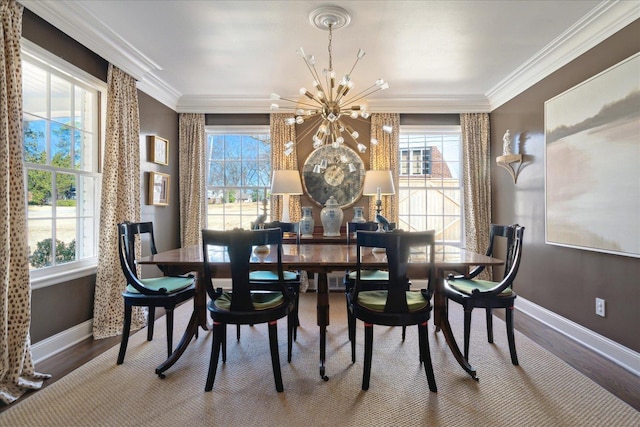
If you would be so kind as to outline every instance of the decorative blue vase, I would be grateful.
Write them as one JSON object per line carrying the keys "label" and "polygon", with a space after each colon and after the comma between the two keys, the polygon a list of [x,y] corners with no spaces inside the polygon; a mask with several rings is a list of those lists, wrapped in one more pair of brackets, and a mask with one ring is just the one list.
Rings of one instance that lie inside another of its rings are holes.
{"label": "decorative blue vase", "polygon": [[362,223],[366,222],[366,220],[363,215],[363,211],[364,209],[363,207],[355,206],[354,208],[353,206],[354,214],[354,215],[351,221],[351,222],[356,223]]}
{"label": "decorative blue vase", "polygon": [[306,207],[302,207],[302,217],[299,223],[299,231],[301,234],[301,238],[312,238],[313,236],[314,227],[315,223],[312,214],[312,207],[308,206],[304,206]]}

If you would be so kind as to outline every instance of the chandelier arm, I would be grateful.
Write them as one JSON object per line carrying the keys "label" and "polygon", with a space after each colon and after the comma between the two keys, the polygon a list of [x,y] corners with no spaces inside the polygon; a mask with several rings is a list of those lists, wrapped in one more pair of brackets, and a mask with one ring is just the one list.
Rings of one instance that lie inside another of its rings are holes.
{"label": "chandelier arm", "polygon": [[323,106],[322,104],[317,102],[314,104],[308,102],[300,101],[295,101],[290,99],[284,98],[279,98],[282,100],[295,104],[295,106],[293,107],[282,107],[285,108],[292,108],[293,110],[297,109],[297,105],[302,105],[307,106],[314,109]]}
{"label": "chandelier arm", "polygon": [[351,76],[351,75],[359,62],[361,58],[359,57],[357,57],[351,69],[347,75]]}
{"label": "chandelier arm", "polygon": [[325,83],[328,89],[328,102],[333,102],[334,96],[333,85],[331,84],[332,80],[331,76],[332,70],[329,70],[329,72],[325,74]]}
{"label": "chandelier arm", "polygon": [[308,63],[307,66],[311,74],[315,81],[319,83],[321,87],[323,92],[324,92],[324,88],[322,86],[322,82],[320,78],[319,74],[315,66],[316,65],[311,65],[311,67]]}
{"label": "chandelier arm", "polygon": [[383,90],[380,88],[375,84],[374,84],[369,87],[364,89],[360,92],[352,97],[344,101],[343,100],[344,104],[350,104],[354,102],[364,98],[378,91]]}
{"label": "chandelier arm", "polygon": [[315,110],[309,114],[303,116],[299,116],[302,118],[303,122],[308,121],[306,120],[320,116],[321,116],[321,113],[319,111]]}
{"label": "chandelier arm", "polygon": [[[296,136],[296,145],[303,139],[309,135],[314,130],[315,124],[311,123],[310,123],[306,131],[301,134],[302,135]],[[315,116],[317,117],[313,117],[311,118],[316,118],[320,116]]]}

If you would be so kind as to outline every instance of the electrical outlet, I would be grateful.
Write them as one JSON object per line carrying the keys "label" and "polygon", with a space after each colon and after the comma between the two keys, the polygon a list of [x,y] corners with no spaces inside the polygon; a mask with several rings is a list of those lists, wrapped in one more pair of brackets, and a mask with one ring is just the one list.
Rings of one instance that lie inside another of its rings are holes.
{"label": "electrical outlet", "polygon": [[600,298],[596,298],[595,301],[595,313],[601,317],[605,317],[605,300]]}

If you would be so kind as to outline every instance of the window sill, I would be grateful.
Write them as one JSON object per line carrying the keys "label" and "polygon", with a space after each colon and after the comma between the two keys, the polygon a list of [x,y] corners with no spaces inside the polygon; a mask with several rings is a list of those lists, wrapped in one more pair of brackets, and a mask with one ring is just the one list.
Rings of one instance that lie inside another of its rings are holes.
{"label": "window sill", "polygon": [[67,282],[79,278],[88,276],[96,273],[97,269],[97,259],[93,259],[95,260],[76,263],[72,266],[66,265],[53,267],[30,273],[30,277],[31,289],[34,290]]}

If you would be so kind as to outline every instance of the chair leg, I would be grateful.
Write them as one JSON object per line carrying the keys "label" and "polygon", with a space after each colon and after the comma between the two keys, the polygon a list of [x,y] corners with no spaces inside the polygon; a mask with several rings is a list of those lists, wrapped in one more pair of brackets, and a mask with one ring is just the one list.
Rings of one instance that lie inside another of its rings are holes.
{"label": "chair leg", "polygon": [[241,328],[240,324],[237,324],[236,327],[236,336],[238,343],[240,340],[241,332],[240,330],[240,326]]}
{"label": "chair leg", "polygon": [[488,307],[486,309],[486,318],[487,334],[488,342],[490,343],[494,343],[493,339],[492,316],[492,309]]}
{"label": "chair leg", "polygon": [[424,322],[418,325],[419,331],[420,357],[424,364],[425,370],[429,386],[430,391],[437,392],[437,388],[430,354],[430,349],[427,332],[427,328],[428,322]]}
{"label": "chair leg", "polygon": [[352,326],[353,320],[350,314],[348,293],[346,291],[345,293],[345,298],[347,309],[348,332],[348,337],[351,342],[352,338],[352,333],[354,328]]}
{"label": "chair leg", "polygon": [[509,347],[512,363],[514,365],[519,365],[516,351],[514,335],[513,314],[513,306],[506,309],[506,316],[505,314],[506,319],[507,335]]}
{"label": "chair leg", "polygon": [[404,342],[406,337],[406,326],[402,326],[402,342]]}
{"label": "chair leg", "polygon": [[418,335],[419,343],[418,341],[419,349],[419,363],[423,363],[424,359],[423,354],[423,342],[424,338],[422,334],[420,329]]}
{"label": "chair leg", "polygon": [[470,335],[471,321],[472,308],[466,308],[465,306],[464,311],[464,358],[468,361]]}
{"label": "chair leg", "polygon": [[278,348],[277,327],[277,321],[273,321],[268,323],[269,338],[273,371],[276,389],[279,393],[283,391],[283,385],[280,365]]}
{"label": "chair leg", "polygon": [[299,312],[299,291],[296,291],[294,295],[295,295],[295,304],[293,316],[295,323],[294,321],[293,330],[293,340],[297,342],[297,330],[299,325],[300,327]]}
{"label": "chair leg", "polygon": [[166,308],[166,315],[165,313],[166,321],[167,347],[168,357],[171,356],[173,349],[173,335],[174,313],[174,308]]}
{"label": "chair leg", "polygon": [[[221,344],[222,350],[222,359],[223,363],[226,363],[227,349],[227,335],[226,331],[227,329],[227,325],[223,323],[223,327],[221,328],[219,333],[221,336],[222,346]],[[214,332],[215,334],[215,330],[214,328]]]}
{"label": "chair leg", "polygon": [[364,390],[368,390],[369,388],[372,360],[373,331],[373,324],[365,323],[365,343],[364,366],[362,388]]}
{"label": "chair leg", "polygon": [[297,319],[291,312],[287,317],[287,360],[290,364],[292,357],[292,349],[293,339],[295,332]]}
{"label": "chair leg", "polygon": [[147,329],[147,341],[152,341],[153,337],[154,330],[155,316],[155,307],[151,306],[148,307]]}
{"label": "chair leg", "polygon": [[347,310],[348,326],[348,333],[351,345],[351,355],[352,363],[355,363],[356,357],[356,319],[350,307],[349,306]]}
{"label": "chair leg", "polygon": [[129,338],[131,322],[132,310],[132,306],[125,303],[124,321],[123,326],[121,344],[117,360],[117,365],[122,364],[124,360]]}
{"label": "chair leg", "polygon": [[205,391],[211,391],[212,389],[216,374],[218,361],[220,357],[220,349],[223,343],[222,339],[223,339],[225,324],[214,322],[214,331],[213,336],[211,353],[209,366],[207,378],[205,387]]}

